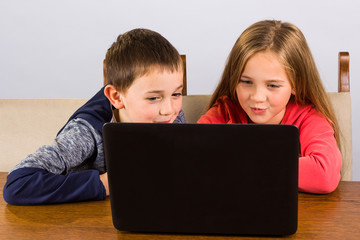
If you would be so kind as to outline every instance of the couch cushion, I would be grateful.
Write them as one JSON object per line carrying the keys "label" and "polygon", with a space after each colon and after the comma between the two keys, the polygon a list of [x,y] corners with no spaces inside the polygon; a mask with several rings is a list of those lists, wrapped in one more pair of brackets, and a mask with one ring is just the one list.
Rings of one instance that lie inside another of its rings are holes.
{"label": "couch cushion", "polygon": [[76,109],[77,109],[87,101],[86,99],[0,99],[0,111],[1,115],[0,122],[0,171],[9,171],[28,154],[33,153],[36,149],[45,144],[51,144],[57,133]]}

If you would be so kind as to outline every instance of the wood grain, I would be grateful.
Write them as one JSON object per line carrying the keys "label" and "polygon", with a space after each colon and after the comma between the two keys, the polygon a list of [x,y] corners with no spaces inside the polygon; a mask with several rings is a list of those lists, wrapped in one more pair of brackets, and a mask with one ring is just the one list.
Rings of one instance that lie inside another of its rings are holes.
{"label": "wood grain", "polygon": [[338,71],[339,75],[338,84],[338,92],[350,92],[350,85],[349,66],[350,58],[348,52],[339,52],[338,61],[339,65],[339,69]]}
{"label": "wood grain", "polygon": [[186,55],[181,55],[181,57],[183,62],[183,66],[184,70],[183,68],[184,73],[183,82],[183,86],[182,95],[185,96],[187,95],[187,78],[186,63]]}
{"label": "wood grain", "polygon": [[337,190],[331,194],[325,195],[319,195],[299,193],[299,214],[298,229],[297,233],[290,236],[282,237],[230,236],[198,235],[156,234],[151,234],[124,232],[117,231],[113,226],[109,199],[102,201],[97,201],[77,203],[36,206],[17,206],[9,205],[3,200],[2,191],[5,181],[7,173],[2,172],[0,175],[1,195],[0,204],[0,239],[48,239],[52,240],[59,239],[93,239],[156,240],[168,239],[173,240],[217,240],[224,239],[228,240],[243,239],[265,239],[269,240],[276,239],[351,239],[360,239],[360,182],[341,182]]}

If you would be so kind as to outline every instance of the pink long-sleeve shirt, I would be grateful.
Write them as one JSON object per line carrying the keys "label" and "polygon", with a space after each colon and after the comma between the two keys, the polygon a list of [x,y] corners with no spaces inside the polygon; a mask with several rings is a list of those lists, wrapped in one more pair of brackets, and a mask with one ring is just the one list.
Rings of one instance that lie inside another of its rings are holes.
{"label": "pink long-sleeve shirt", "polygon": [[[341,154],[336,142],[333,129],[325,117],[312,106],[309,105],[305,106],[297,105],[292,100],[287,105],[285,114],[280,124],[286,124],[298,126],[300,137],[300,145],[299,170],[299,191],[322,194],[330,193],[336,189],[341,177],[340,173],[342,162]],[[245,124],[249,123],[247,115],[243,109],[238,104],[233,102],[227,97],[220,97],[211,109],[199,119],[198,123],[236,123]]]}

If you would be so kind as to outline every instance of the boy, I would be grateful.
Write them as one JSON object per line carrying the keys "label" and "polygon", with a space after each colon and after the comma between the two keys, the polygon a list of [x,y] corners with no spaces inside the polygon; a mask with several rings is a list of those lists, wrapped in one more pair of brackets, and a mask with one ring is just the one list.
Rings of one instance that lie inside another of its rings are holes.
{"label": "boy", "polygon": [[156,32],[144,29],[135,29],[118,37],[107,52],[104,64],[104,76],[109,83],[84,105],[71,116],[68,122],[59,132],[52,145],[40,147],[35,153],[29,155],[12,169],[8,175],[3,194],[4,198],[9,204],[20,205],[31,205],[96,200],[104,200],[108,194],[107,176],[104,159],[102,136],[102,125],[107,122],[159,122],[163,123],[186,122],[182,109],[183,63],[178,52],[166,39]]}

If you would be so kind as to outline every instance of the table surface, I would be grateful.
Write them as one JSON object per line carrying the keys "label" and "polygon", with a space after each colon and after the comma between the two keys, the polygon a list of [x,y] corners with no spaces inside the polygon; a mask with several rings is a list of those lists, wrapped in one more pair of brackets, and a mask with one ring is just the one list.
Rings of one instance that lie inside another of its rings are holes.
{"label": "table surface", "polygon": [[299,193],[299,203],[298,226],[297,233],[289,236],[277,238],[271,237],[229,236],[200,235],[150,234],[123,232],[118,231],[113,227],[111,215],[110,200],[63,204],[39,206],[16,206],[7,204],[4,200],[2,195],[7,173],[0,172],[0,239],[65,239],[69,240],[74,239],[148,239],[152,240],[157,239],[190,240],[191,239],[208,240],[228,239],[226,240],[243,239],[326,239],[360,239],[360,182],[340,182],[339,186],[335,192],[327,195],[319,195]]}

